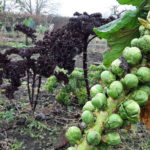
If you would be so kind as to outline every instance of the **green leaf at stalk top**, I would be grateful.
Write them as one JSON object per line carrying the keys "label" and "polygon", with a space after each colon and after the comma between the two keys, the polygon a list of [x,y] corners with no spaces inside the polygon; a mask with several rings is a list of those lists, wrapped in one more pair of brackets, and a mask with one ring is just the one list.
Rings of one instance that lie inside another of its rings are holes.
{"label": "green leaf at stalk top", "polygon": [[127,11],[123,17],[113,21],[107,24],[97,28],[94,28],[94,32],[100,37],[102,38],[109,39],[112,33],[114,33],[122,28],[131,28],[137,26],[138,22],[137,16],[138,18],[139,9],[135,9],[137,10],[131,10]]}
{"label": "green leaf at stalk top", "polygon": [[140,6],[140,4],[144,1],[142,0],[117,0],[120,4],[124,4],[136,6]]}
{"label": "green leaf at stalk top", "polygon": [[139,34],[138,27],[135,27],[133,28],[128,29],[128,28],[121,29],[118,31],[112,34],[111,36],[108,40],[109,48],[110,46],[111,50],[109,50],[103,53],[104,65],[109,66],[113,60],[114,60],[118,58],[122,55],[122,52],[125,47],[130,46],[130,43],[133,38],[139,37]]}
{"label": "green leaf at stalk top", "polygon": [[102,63],[108,67],[111,63],[112,61],[121,56],[123,50],[126,46],[130,46],[130,43],[132,39],[139,36],[138,28],[139,26],[138,18],[140,11],[139,9],[135,9],[137,10],[133,10],[127,11],[123,17],[116,20],[112,22],[102,26],[98,28],[94,28],[94,31],[99,37],[107,39],[108,45],[108,46],[112,49],[107,51],[103,54],[104,62]]}

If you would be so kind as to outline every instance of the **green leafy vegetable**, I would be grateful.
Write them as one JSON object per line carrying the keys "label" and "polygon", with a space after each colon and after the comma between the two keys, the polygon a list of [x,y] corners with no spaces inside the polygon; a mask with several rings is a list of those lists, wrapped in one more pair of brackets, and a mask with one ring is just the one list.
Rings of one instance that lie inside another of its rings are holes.
{"label": "green leafy vegetable", "polygon": [[136,6],[140,6],[143,1],[144,0],[117,0],[120,4],[124,4]]}
{"label": "green leafy vegetable", "polygon": [[130,10],[125,12],[124,16],[114,21],[102,26],[98,28],[94,28],[94,31],[99,37],[107,39],[108,43],[108,46],[112,49],[107,51],[103,53],[104,62],[103,62],[106,67],[109,67],[112,61],[118,58],[122,55],[122,52],[125,47],[130,46],[130,44],[131,40],[140,36],[138,29],[140,25],[137,18],[143,14],[143,10],[142,8],[147,4],[146,2],[148,1],[138,0],[119,0],[117,1],[121,3],[119,4],[127,4],[137,6],[136,10]]}
{"label": "green leafy vegetable", "polygon": [[[123,17],[113,21],[109,23],[98,28],[94,28],[94,32],[100,37],[107,39],[111,38],[113,33],[117,32],[118,31],[123,28],[132,28],[139,25],[138,21],[137,20],[138,15],[139,13],[139,9],[135,9],[137,10],[132,10],[126,11],[125,15]],[[133,21],[133,19],[135,20],[136,18],[136,21]]]}

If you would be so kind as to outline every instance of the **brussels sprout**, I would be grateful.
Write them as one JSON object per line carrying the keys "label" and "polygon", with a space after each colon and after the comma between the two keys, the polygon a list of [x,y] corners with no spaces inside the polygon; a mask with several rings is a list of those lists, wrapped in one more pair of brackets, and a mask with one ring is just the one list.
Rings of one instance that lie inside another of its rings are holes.
{"label": "brussels sprout", "polygon": [[101,74],[101,78],[102,82],[107,83],[105,84],[110,84],[114,81],[116,80],[115,74],[114,76],[110,71],[103,71]]}
{"label": "brussels sprout", "polygon": [[117,114],[113,114],[109,116],[104,125],[105,128],[112,129],[116,129],[122,126],[123,122],[122,118]]}
{"label": "brussels sprout", "polygon": [[142,59],[142,55],[140,49],[136,47],[133,47],[129,48],[131,47],[126,47],[123,51],[123,56],[129,65],[134,66],[135,66],[139,64],[141,59]]}
{"label": "brussels sprout", "polygon": [[139,28],[140,35],[143,36],[144,34],[145,28],[142,24]]}
{"label": "brussels sprout", "polygon": [[85,124],[90,124],[94,122],[94,117],[92,113],[93,112],[91,112],[87,110],[83,112],[81,116],[83,122],[87,123]]}
{"label": "brussels sprout", "polygon": [[137,76],[133,74],[128,74],[124,77],[125,78],[121,80],[121,81],[126,89],[128,89],[128,90],[132,88],[136,88],[138,85],[138,81],[139,83]]}
{"label": "brussels sprout", "polygon": [[110,132],[112,133],[109,133],[104,136],[103,137],[103,141],[108,144],[113,146],[118,145],[121,143],[121,139],[119,134],[115,132]]}
{"label": "brussels sprout", "polygon": [[149,95],[150,95],[150,87],[145,85],[142,86],[138,89],[144,91]]}
{"label": "brussels sprout", "polygon": [[148,101],[148,94],[145,92],[141,90],[137,90],[132,93],[131,94],[130,98],[136,101],[140,106],[144,106]]}
{"label": "brussels sprout", "polygon": [[114,74],[120,77],[121,76],[125,73],[124,72],[123,68],[120,67],[121,63],[121,60],[119,59],[117,59],[113,61],[111,65],[111,69]]}
{"label": "brussels sprout", "polygon": [[92,99],[92,104],[97,108],[101,110],[104,110],[107,105],[107,99],[105,95],[106,94],[100,93],[99,93],[94,97]]}
{"label": "brussels sprout", "polygon": [[66,137],[69,141],[71,144],[75,144],[82,138],[82,134],[80,129],[78,127],[74,126],[73,126],[69,128],[68,129],[66,133]]}
{"label": "brussels sprout", "polygon": [[141,83],[149,83],[150,81],[150,69],[146,67],[141,67],[137,70],[136,74],[138,78]]}
{"label": "brussels sprout", "polygon": [[108,96],[109,96],[113,98],[118,98],[119,95],[120,97],[121,92],[122,94],[123,88],[122,83],[119,81],[115,81],[111,83],[109,89],[107,91]]}
{"label": "brussels sprout", "polygon": [[143,37],[139,38],[139,43],[138,44],[139,48],[141,48],[144,53],[149,53],[150,51],[150,35],[144,35]]}
{"label": "brussels sprout", "polygon": [[76,150],[78,149],[74,147],[70,147],[66,150]]}
{"label": "brussels sprout", "polygon": [[133,100],[128,100],[124,102],[123,102],[119,108],[119,112],[122,119],[126,119],[134,123],[136,123],[138,121],[140,112],[140,107],[137,102],[136,102]]}
{"label": "brussels sprout", "polygon": [[139,43],[138,38],[136,38],[132,40],[131,43],[131,47],[138,47],[138,41]]}
{"label": "brussels sprout", "polygon": [[91,97],[93,97],[97,95],[99,93],[103,93],[104,89],[103,88],[100,84],[97,84],[93,86],[92,87],[90,90]]}
{"label": "brussels sprout", "polygon": [[98,132],[94,131],[89,131],[86,138],[88,144],[90,145],[94,145],[95,146],[99,144],[101,140],[101,136]]}
{"label": "brussels sprout", "polygon": [[90,101],[86,102],[86,103],[83,107],[82,111],[86,111],[87,110],[92,112],[96,109],[95,108],[92,103],[93,102]]}

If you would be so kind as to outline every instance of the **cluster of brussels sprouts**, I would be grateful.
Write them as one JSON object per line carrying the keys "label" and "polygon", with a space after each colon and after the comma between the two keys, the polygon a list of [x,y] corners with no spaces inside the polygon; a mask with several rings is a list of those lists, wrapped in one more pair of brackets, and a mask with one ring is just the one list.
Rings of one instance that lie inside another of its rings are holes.
{"label": "cluster of brussels sprouts", "polygon": [[83,106],[82,113],[81,117],[84,124],[84,130],[74,126],[69,128],[66,133],[66,137],[71,143],[76,145],[67,149],[70,150],[106,150],[110,146],[117,145],[121,143],[121,139],[119,134],[116,129],[123,128],[127,126],[131,123],[135,123],[139,121],[140,117],[140,109],[147,104],[150,93],[150,68],[146,65],[148,61],[145,56],[150,54],[150,30],[146,29],[141,25],[139,29],[141,36],[140,38],[131,40],[131,47],[127,47],[123,50],[123,54],[120,58],[113,61],[109,69],[102,72],[100,76],[100,82],[92,87],[90,90],[91,97],[91,101],[89,101]]}

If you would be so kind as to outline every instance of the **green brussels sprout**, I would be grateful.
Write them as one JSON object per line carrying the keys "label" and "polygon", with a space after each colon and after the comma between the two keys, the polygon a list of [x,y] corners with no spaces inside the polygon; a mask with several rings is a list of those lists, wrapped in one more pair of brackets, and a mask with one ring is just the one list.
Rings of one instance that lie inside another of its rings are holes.
{"label": "green brussels sprout", "polygon": [[107,99],[105,95],[106,94],[100,93],[99,93],[94,97],[92,99],[92,104],[97,108],[100,110],[104,110],[107,105]]}
{"label": "green brussels sprout", "polygon": [[119,59],[117,59],[113,61],[111,65],[111,69],[114,74],[120,77],[124,74],[124,72],[123,68],[120,67],[121,63],[121,60]]}
{"label": "green brussels sprout", "polygon": [[82,138],[82,134],[81,130],[77,127],[75,126],[73,126],[69,128],[68,129],[65,135],[67,139],[68,139],[71,144],[75,144]]}
{"label": "green brussels sprout", "polygon": [[82,111],[86,111],[87,110],[92,112],[96,109],[95,108],[92,103],[93,102],[90,101],[86,102],[86,103],[83,107]]}
{"label": "green brussels sprout", "polygon": [[136,47],[126,47],[123,51],[123,56],[129,65],[134,66],[138,65],[139,64],[141,59],[142,59],[142,55],[140,49]]}
{"label": "green brussels sprout", "polygon": [[138,41],[139,43],[138,38],[134,38],[131,42],[131,47],[138,47]]}
{"label": "green brussels sprout", "polygon": [[124,102],[123,102],[119,108],[119,112],[122,119],[126,119],[134,123],[136,123],[139,119],[140,109],[140,105],[139,107],[138,103],[133,100],[128,100]]}
{"label": "green brussels sprout", "polygon": [[103,71],[101,74],[101,79],[103,83],[110,84],[114,81],[116,80],[115,74],[114,76],[110,71]]}
{"label": "green brussels sprout", "polygon": [[146,67],[140,67],[136,72],[136,74],[138,78],[141,83],[149,83],[150,81],[150,69]]}
{"label": "green brussels sprout", "polygon": [[95,146],[99,144],[101,140],[101,135],[96,131],[89,131],[86,138],[88,144],[90,145],[94,145]]}
{"label": "green brussels sprout", "polygon": [[148,94],[145,92],[141,90],[138,90],[134,91],[132,94],[131,92],[130,98],[136,101],[140,106],[144,106],[148,101]]}
{"label": "green brussels sprout", "polygon": [[138,78],[136,75],[132,74],[127,74],[121,81],[123,84],[125,88],[129,90],[129,89],[136,88],[138,85],[138,81],[139,83]]}
{"label": "green brussels sprout", "polygon": [[81,116],[83,122],[87,123],[85,124],[90,124],[94,122],[94,117],[92,113],[93,112],[91,112],[87,110],[83,112]]}
{"label": "green brussels sprout", "polygon": [[58,84],[57,79],[55,76],[50,76],[52,77],[48,78],[47,82],[45,86],[45,88],[50,92],[52,92],[57,88]]}
{"label": "green brussels sprout", "polygon": [[74,147],[70,147],[66,150],[76,150],[78,149]]}
{"label": "green brussels sprout", "polygon": [[139,28],[140,35],[143,36],[144,34],[145,28],[142,24]]}
{"label": "green brussels sprout", "polygon": [[75,93],[76,98],[78,99],[78,103],[81,105],[83,105],[88,101],[88,97],[86,88],[84,87],[80,88],[76,88]]}
{"label": "green brussels sprout", "polygon": [[117,114],[113,114],[109,116],[104,125],[105,128],[112,129],[116,129],[122,126],[123,122],[122,118]]}
{"label": "green brussels sprout", "polygon": [[93,97],[97,95],[99,93],[103,93],[104,89],[103,88],[100,84],[97,84],[91,87],[93,88],[90,89],[90,93],[91,97]]}
{"label": "green brussels sprout", "polygon": [[139,38],[139,42],[138,46],[141,50],[142,49],[143,52],[145,53],[149,53],[150,51],[150,35],[144,35],[143,37]]}
{"label": "green brussels sprout", "polygon": [[145,85],[142,86],[138,89],[141,90],[145,92],[149,95],[150,95],[150,87]]}
{"label": "green brussels sprout", "polygon": [[112,133],[109,133],[104,136],[103,137],[103,141],[108,144],[114,146],[119,145],[121,143],[121,139],[119,134],[115,132],[110,132]]}
{"label": "green brussels sprout", "polygon": [[108,90],[107,91],[108,96],[112,97],[113,98],[118,98],[121,94],[123,90],[123,87],[121,82],[119,81],[115,81],[111,83]]}

